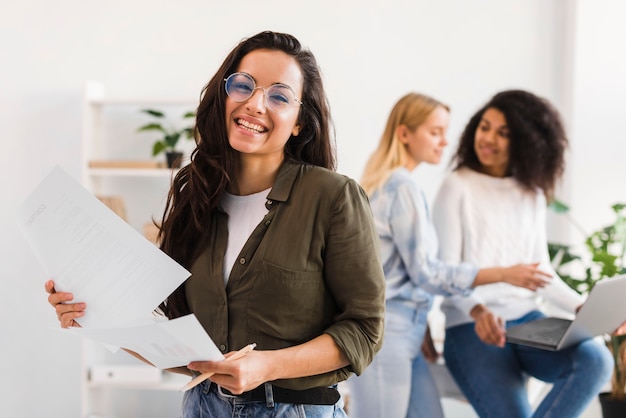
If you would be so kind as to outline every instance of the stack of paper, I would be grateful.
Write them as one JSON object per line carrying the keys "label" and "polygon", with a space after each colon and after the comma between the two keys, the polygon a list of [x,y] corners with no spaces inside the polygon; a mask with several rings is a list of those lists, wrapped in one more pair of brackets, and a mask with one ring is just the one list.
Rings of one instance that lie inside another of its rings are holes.
{"label": "stack of paper", "polygon": [[159,368],[183,366],[193,360],[223,360],[223,356],[193,314],[170,321],[157,321],[151,314],[160,303],[189,277],[190,273],[174,261],[120,218],[60,168],[56,167],[27,198],[18,211],[19,226],[48,275],[54,280],[56,290],[70,292],[74,295],[74,302],[86,302],[86,315],[78,320],[81,326],[73,331],[87,337],[109,344],[134,350]]}

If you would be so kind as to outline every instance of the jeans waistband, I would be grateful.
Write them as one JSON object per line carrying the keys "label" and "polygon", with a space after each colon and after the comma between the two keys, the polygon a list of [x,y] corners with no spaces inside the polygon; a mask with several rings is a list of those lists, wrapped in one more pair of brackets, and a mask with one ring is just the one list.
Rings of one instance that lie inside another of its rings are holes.
{"label": "jeans waistband", "polygon": [[226,389],[220,387],[214,383],[211,383],[211,389],[216,391],[223,396],[236,398],[240,400],[254,402],[265,402],[269,405],[275,403],[305,404],[316,405],[333,405],[339,401],[340,397],[339,391],[334,387],[319,387],[302,390],[296,390],[283,388],[267,383],[263,384],[252,390],[236,395],[233,394]]}

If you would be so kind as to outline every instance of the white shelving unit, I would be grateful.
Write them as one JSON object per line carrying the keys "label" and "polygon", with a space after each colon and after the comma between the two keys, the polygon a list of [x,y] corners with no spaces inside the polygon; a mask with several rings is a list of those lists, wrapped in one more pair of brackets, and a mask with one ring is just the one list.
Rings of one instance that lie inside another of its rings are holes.
{"label": "white shelving unit", "polygon": [[[174,170],[166,168],[116,168],[90,167],[90,161],[132,161],[145,162],[144,167],[157,159],[151,156],[152,144],[157,138],[149,133],[138,133],[137,128],[149,121],[141,109],[152,108],[164,111],[176,123],[176,117],[196,108],[197,102],[189,99],[113,97],[107,97],[103,84],[88,80],[84,87],[82,125],[82,180],[85,187],[97,196],[119,197],[124,204],[126,221],[143,234],[145,224],[160,220]],[[160,416],[178,416],[182,395],[178,390],[190,379],[185,376],[162,372],[154,373],[153,369],[121,350],[115,354],[102,345],[84,339],[82,361],[81,418],[136,418]],[[193,141],[180,140],[180,148],[188,155],[193,146]],[[164,155],[157,160],[164,161]]]}

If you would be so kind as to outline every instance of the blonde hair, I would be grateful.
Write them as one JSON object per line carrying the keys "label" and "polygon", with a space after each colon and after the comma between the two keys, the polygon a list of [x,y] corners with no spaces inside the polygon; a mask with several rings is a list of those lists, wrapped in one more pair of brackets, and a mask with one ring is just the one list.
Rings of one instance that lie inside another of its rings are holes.
{"label": "blonde hair", "polygon": [[426,95],[415,93],[409,93],[397,101],[390,113],[386,126],[377,148],[367,161],[361,181],[361,185],[366,192],[370,196],[383,185],[393,171],[399,167],[404,166],[408,159],[408,152],[405,146],[399,139],[397,135],[397,128],[402,125],[406,126],[412,132],[416,129],[425,121],[435,108],[442,107],[449,111],[448,106]]}

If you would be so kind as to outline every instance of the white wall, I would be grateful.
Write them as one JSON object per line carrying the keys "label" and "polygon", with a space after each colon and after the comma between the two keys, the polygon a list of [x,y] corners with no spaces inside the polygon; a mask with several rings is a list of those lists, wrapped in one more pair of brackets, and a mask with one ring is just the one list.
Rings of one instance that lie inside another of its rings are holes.
{"label": "white wall", "polygon": [[[576,47],[574,61],[571,129],[572,149],[569,176],[572,216],[579,221],[586,231],[590,232],[613,221],[614,217],[609,205],[620,202],[626,204],[626,162],[626,130],[623,123],[626,118],[626,50],[624,46],[626,31],[624,20],[626,13],[626,3],[619,0],[605,0],[601,2],[579,1],[576,23]],[[581,234],[572,232],[572,238],[581,241]]]}
{"label": "white wall", "polygon": [[[618,19],[625,7],[616,0],[440,0],[370,0],[267,1],[133,0],[98,2],[79,0],[25,0],[0,4],[0,136],[4,151],[0,154],[2,185],[0,264],[2,283],[7,284],[0,306],[0,416],[65,418],[79,416],[79,369],[80,341],[56,331],[57,322],[43,292],[44,273],[11,220],[17,206],[55,163],[79,178],[81,89],[84,79],[102,80],[111,96],[157,96],[196,97],[231,47],[243,37],[268,29],[293,33],[315,53],[322,67],[335,119],[341,171],[358,179],[367,156],[375,147],[392,104],[410,89],[430,94],[452,105],[451,144],[444,160],[448,160],[459,133],[469,116],[496,91],[508,88],[526,88],[552,100],[559,107],[575,113],[573,138],[576,153],[568,170],[572,206],[591,219],[605,207],[604,201],[626,196],[619,184],[621,169],[619,162],[626,140],[618,125],[624,92],[623,29]],[[419,175],[430,197],[436,193],[445,166],[420,168]],[[573,68],[570,61],[571,52],[577,52]],[[578,29],[574,44],[570,30]]]}

